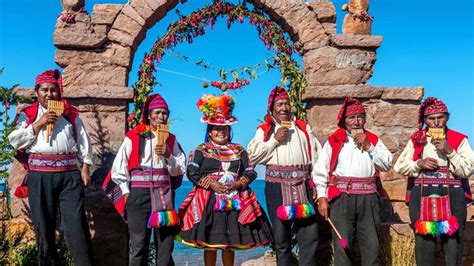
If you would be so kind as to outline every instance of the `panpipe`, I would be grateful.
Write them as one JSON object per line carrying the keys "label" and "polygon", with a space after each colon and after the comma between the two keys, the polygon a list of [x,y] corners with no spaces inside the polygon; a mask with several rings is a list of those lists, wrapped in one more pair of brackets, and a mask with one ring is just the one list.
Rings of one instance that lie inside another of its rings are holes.
{"label": "panpipe", "polygon": [[[49,111],[53,111],[57,116],[61,116],[63,114],[64,110],[64,103],[63,101],[47,100],[47,110]],[[46,142],[50,143],[53,127],[54,129],[54,124],[52,123],[48,123],[46,127]]]}
{"label": "panpipe", "polygon": [[[351,133],[354,138],[357,134],[358,135],[364,134],[364,130],[362,129],[353,129],[352,128]],[[360,145],[356,143],[357,147],[362,151],[363,151],[363,147]]]}
{"label": "panpipe", "polygon": [[433,139],[437,140],[441,140],[445,138],[444,128],[428,128],[428,133]]}
{"label": "panpipe", "polygon": [[291,128],[292,124],[292,122],[290,121],[281,121],[281,126],[287,128]]}
{"label": "panpipe", "polygon": [[[152,130],[152,132],[155,136],[157,139],[157,145],[161,145],[165,144],[169,136],[169,125],[167,124],[158,124],[155,130]],[[157,160],[158,164],[159,162],[159,157]]]}

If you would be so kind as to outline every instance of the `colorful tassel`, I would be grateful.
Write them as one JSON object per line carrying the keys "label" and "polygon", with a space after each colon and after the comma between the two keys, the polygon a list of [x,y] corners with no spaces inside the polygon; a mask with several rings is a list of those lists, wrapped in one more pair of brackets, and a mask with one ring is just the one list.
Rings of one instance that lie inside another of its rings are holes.
{"label": "colorful tassel", "polygon": [[221,200],[216,200],[216,202],[214,206],[214,211],[228,212],[229,211],[240,211],[242,207],[242,203],[240,199],[233,199],[235,200],[230,199],[224,200],[226,199],[219,199]]}
{"label": "colorful tassel", "polygon": [[179,221],[178,216],[175,210],[170,210],[172,211],[156,212],[152,212],[149,219],[148,223],[148,227],[149,229],[154,228],[167,227],[171,226],[175,226],[179,224]]}
{"label": "colorful tassel", "polygon": [[457,232],[459,225],[457,220],[455,216],[451,216],[448,220],[436,222],[426,221],[417,220],[415,224],[415,229],[416,233],[422,235],[426,235],[439,236],[443,234],[446,234],[450,236]]}
{"label": "colorful tassel", "polygon": [[296,219],[302,219],[310,217],[315,215],[315,211],[314,207],[310,204],[293,204],[291,205],[282,205],[277,208],[277,216],[280,220],[285,221]]}

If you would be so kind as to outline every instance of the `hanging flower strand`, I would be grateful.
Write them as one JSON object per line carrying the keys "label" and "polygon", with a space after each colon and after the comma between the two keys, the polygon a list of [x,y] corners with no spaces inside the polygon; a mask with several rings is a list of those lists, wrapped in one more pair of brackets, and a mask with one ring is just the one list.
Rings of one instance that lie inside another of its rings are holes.
{"label": "hanging flower strand", "polygon": [[[282,74],[282,85],[287,86],[293,110],[300,119],[304,118],[305,114],[302,102],[302,94],[307,84],[302,72],[299,68],[298,62],[292,58],[292,54],[296,50],[288,36],[286,36],[283,30],[279,25],[267,18],[265,14],[258,10],[250,10],[247,6],[245,2],[237,5],[230,3],[218,1],[214,1],[213,3],[187,16],[180,16],[179,20],[171,23],[165,35],[158,39],[152,47],[150,53],[146,54],[138,73],[139,77],[134,86],[134,97],[135,107],[129,117],[129,126],[135,126],[141,114],[141,108],[147,96],[152,90],[156,83],[153,73],[156,69],[156,65],[160,64],[166,50],[171,50],[180,43],[185,42],[192,43],[195,37],[205,35],[205,30],[208,26],[213,29],[217,19],[222,17],[226,18],[229,29],[233,23],[237,22],[242,23],[247,19],[250,23],[256,27],[260,39],[264,43],[268,50],[274,49],[275,54],[273,64],[267,63],[267,68],[278,68]],[[244,80],[238,80],[241,82],[231,86],[239,86],[240,89],[247,82]],[[228,86],[229,82],[222,82],[221,88],[224,83]]]}

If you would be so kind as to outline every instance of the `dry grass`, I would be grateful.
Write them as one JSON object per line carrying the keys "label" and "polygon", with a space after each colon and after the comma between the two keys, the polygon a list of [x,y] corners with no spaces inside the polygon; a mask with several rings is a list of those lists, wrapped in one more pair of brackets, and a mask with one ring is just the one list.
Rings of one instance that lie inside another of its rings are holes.
{"label": "dry grass", "polygon": [[380,261],[381,265],[405,266],[410,265],[415,265],[415,242],[413,237],[409,237],[401,235],[393,235],[387,234],[382,236],[380,240]]}

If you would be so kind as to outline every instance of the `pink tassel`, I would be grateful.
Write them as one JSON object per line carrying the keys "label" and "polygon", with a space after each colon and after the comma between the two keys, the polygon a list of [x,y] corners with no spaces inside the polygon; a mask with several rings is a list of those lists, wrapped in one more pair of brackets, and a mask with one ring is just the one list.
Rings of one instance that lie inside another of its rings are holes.
{"label": "pink tassel", "polygon": [[342,238],[340,239],[339,240],[340,245],[344,248],[344,249],[348,247],[346,240],[344,238]]}

